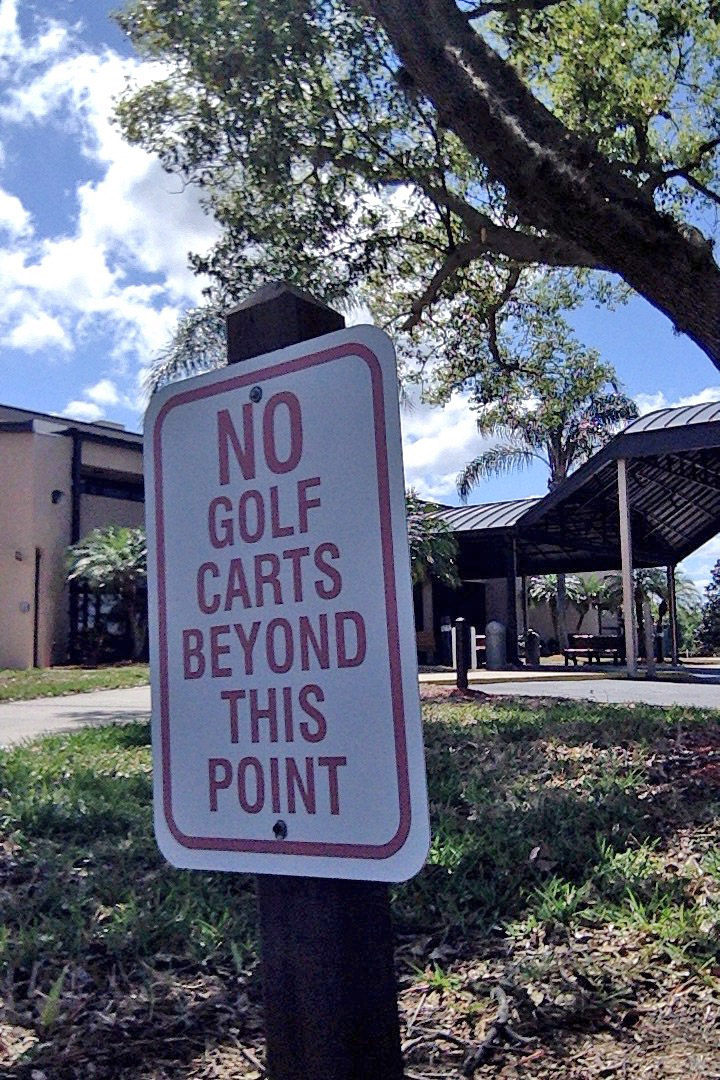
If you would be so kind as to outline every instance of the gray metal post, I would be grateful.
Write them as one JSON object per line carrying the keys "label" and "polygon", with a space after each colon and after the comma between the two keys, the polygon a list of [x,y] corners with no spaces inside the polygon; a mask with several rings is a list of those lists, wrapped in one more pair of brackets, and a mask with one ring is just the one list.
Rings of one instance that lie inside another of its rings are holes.
{"label": "gray metal post", "polygon": [[651,679],[656,678],[655,637],[655,630],[649,602],[643,599],[642,609],[643,617],[643,631],[645,647],[646,678]]}
{"label": "gray metal post", "polygon": [[623,608],[625,635],[626,661],[628,673],[634,678],[637,674],[637,641],[634,610],[634,601],[631,522],[627,480],[627,464],[625,459],[619,459],[617,464],[618,470],[618,489],[621,557],[623,593]]}
{"label": "gray metal post", "polygon": [[676,589],[675,566],[670,564],[666,569],[667,577],[669,618],[670,622],[671,646],[671,663],[676,667],[679,663],[679,644]]}

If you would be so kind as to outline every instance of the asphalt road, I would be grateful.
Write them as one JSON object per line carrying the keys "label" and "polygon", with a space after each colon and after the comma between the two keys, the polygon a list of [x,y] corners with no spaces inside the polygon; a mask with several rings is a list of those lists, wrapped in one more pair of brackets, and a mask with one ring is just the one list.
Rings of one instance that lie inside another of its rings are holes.
{"label": "asphalt road", "polygon": [[584,679],[576,681],[549,680],[543,681],[522,680],[515,683],[483,683],[473,687],[491,694],[587,700],[609,703],[642,703],[661,706],[677,705],[701,708],[720,708],[720,685],[716,683],[673,683],[638,680]]}
{"label": "asphalt road", "polygon": [[[136,720],[148,720],[150,716],[150,689],[146,686],[127,689],[101,691],[21,702],[0,703],[0,746],[9,746],[48,733],[67,732],[98,724]],[[720,708],[720,684],[675,684],[660,682],[599,679],[578,680],[543,680],[476,684],[476,688],[491,694],[571,699],[613,703],[644,703],[661,706],[680,705],[702,708]]]}

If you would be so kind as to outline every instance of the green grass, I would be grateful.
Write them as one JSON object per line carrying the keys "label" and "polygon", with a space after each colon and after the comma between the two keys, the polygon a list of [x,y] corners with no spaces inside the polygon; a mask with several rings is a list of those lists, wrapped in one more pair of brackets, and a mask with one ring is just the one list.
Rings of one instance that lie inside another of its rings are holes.
{"label": "green grass", "polygon": [[147,664],[122,664],[89,669],[71,666],[36,669],[0,669],[0,701],[26,700],[41,697],[49,697],[94,690],[132,687],[147,684],[149,680],[149,669]]}
{"label": "green grass", "polygon": [[[431,704],[424,709],[433,837],[428,865],[414,880],[392,890],[404,1011],[415,1016],[419,993],[437,1011],[435,1025],[472,1042],[494,1010],[487,990],[498,981],[512,992],[516,1029],[559,1053],[573,1032],[603,1030],[632,1001],[647,1010],[688,979],[696,998],[716,992],[720,958],[720,726],[717,713],[569,703],[542,705],[520,701],[485,705]],[[13,1076],[30,1078],[33,1067],[58,1078],[85,1075],[91,1061],[98,1077],[150,1077],[153,1053],[178,1054],[184,1063],[224,1049],[237,1076],[250,1066],[231,1047],[260,1045],[253,884],[247,876],[179,871],[167,866],[156,851],[151,828],[151,768],[147,726],[133,724],[50,738],[0,754],[0,910],[0,952],[10,1025],[26,1034],[27,1048],[14,1059]],[[417,1076],[424,1051],[416,1036],[412,1053]],[[444,1060],[455,1077],[459,1067],[451,1045]],[[114,1018],[113,1043],[107,1043],[107,1017]]]}
{"label": "green grass", "polygon": [[652,935],[657,949],[681,950],[690,964],[700,968],[720,961],[720,942],[709,931],[720,928],[720,892],[712,888],[713,871],[717,874],[717,848],[707,855],[705,871],[698,870],[694,859],[704,848],[683,853],[681,866],[668,850],[682,827],[702,831],[716,826],[720,813],[720,765],[711,785],[694,780],[693,771],[708,761],[704,753],[694,760],[684,743],[701,735],[720,754],[719,716],[686,710],[559,704],[535,707],[515,703],[480,707],[431,706],[427,709],[426,744],[434,828],[430,860],[424,872],[397,893],[397,907],[409,924],[421,926],[429,916],[452,921],[451,935],[461,938],[498,922],[516,934],[540,926],[628,926]]}

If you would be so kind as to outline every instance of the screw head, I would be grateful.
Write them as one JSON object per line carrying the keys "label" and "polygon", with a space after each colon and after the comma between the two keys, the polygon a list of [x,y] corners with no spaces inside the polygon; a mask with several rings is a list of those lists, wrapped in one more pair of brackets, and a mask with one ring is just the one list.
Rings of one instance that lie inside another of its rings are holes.
{"label": "screw head", "polygon": [[263,393],[261,386],[254,386],[251,390],[249,396],[252,403],[258,403],[262,399]]}
{"label": "screw head", "polygon": [[282,820],[278,820],[273,827],[273,833],[276,839],[285,839],[288,831],[286,823]]}

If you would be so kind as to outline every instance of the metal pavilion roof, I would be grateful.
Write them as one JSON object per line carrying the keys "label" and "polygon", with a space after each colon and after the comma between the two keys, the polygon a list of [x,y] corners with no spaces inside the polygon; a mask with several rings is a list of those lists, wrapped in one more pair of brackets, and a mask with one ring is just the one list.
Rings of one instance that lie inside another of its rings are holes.
{"label": "metal pavilion roof", "polygon": [[460,543],[460,569],[462,578],[501,577],[507,572],[509,546],[514,541],[519,574],[616,569],[620,566],[617,460],[627,459],[633,539],[633,563],[639,567],[674,564],[720,532],[720,402],[658,410],[634,421],[546,497],[442,510],[442,516],[456,529]]}
{"label": "metal pavilion roof", "polygon": [[634,420],[624,429],[623,434],[633,434],[653,430],[666,430],[670,428],[687,426],[689,424],[720,422],[720,401],[707,403],[691,405],[672,408],[668,407],[656,410]]}
{"label": "metal pavilion roof", "polygon": [[485,504],[443,508],[442,516],[452,527],[455,532],[470,532],[489,529],[505,528],[515,525],[525,512],[542,500],[538,497]]}

